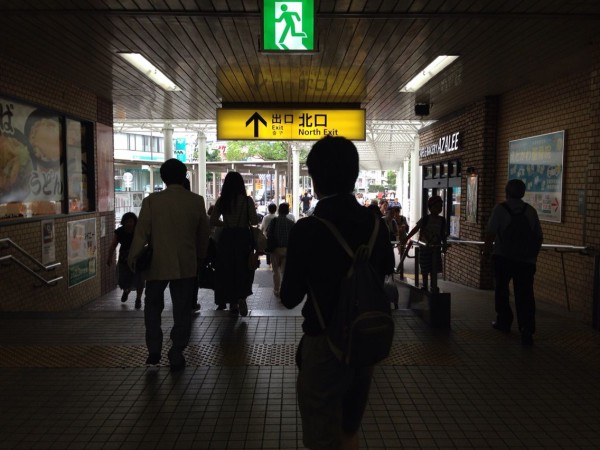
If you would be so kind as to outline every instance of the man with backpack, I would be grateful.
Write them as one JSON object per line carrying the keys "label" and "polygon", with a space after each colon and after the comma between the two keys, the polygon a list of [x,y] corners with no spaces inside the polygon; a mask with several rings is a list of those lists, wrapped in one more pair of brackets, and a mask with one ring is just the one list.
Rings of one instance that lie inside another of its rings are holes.
{"label": "man with backpack", "polygon": [[[367,209],[358,204],[352,194],[359,170],[358,152],[352,142],[342,137],[325,137],[316,143],[309,154],[306,162],[315,193],[319,201],[312,215],[297,222],[289,236],[286,266],[280,293],[283,305],[293,309],[309,296],[302,309],[304,333],[297,354],[299,371],[297,385],[299,409],[302,417],[304,445],[309,449],[324,448],[358,448],[357,434],[368,397],[374,362],[387,355],[393,334],[390,305],[383,289],[385,275],[393,273],[394,265],[393,250],[389,242],[387,228],[382,218],[376,217]],[[373,341],[361,335],[361,329],[371,329]],[[353,328],[353,323],[359,323],[364,327]],[[386,335],[380,336],[379,330],[384,330]]]}
{"label": "man with backpack", "polygon": [[486,259],[491,253],[496,283],[495,296],[496,319],[492,324],[493,328],[509,334],[513,319],[513,314],[509,301],[509,283],[512,278],[517,318],[522,345],[528,346],[533,345],[533,336],[535,329],[534,275],[536,270],[536,262],[543,240],[543,234],[537,212],[532,206],[522,200],[526,189],[525,182],[512,178],[505,187],[506,201],[495,206],[488,222],[482,256]]}

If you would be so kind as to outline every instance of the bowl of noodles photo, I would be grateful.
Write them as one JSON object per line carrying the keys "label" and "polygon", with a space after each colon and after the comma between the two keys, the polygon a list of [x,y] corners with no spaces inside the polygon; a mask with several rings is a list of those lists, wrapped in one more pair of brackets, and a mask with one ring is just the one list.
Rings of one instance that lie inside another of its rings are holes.
{"label": "bowl of noodles photo", "polygon": [[30,154],[23,135],[17,130],[12,134],[0,134],[0,203],[15,202],[23,201],[29,193],[28,185],[32,170],[32,164]]}

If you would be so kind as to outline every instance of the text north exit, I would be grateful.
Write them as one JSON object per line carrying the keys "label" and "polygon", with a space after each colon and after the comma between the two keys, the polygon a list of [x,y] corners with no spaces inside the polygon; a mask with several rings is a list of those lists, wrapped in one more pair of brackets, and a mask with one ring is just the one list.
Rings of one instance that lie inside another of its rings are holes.
{"label": "text north exit", "polygon": [[343,136],[352,140],[366,140],[365,115],[365,109],[233,109],[223,108],[217,110],[217,140],[317,140],[325,136]]}

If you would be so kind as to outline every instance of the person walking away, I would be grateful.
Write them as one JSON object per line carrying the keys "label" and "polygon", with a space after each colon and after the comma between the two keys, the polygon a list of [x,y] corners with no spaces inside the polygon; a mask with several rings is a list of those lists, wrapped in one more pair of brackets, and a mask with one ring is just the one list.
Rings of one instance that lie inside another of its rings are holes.
{"label": "person walking away", "polygon": [[205,258],[209,234],[204,198],[185,189],[183,185],[187,172],[186,165],[176,159],[169,159],[160,166],[160,175],[167,188],[161,191],[151,194],[143,200],[139,218],[128,259],[129,266],[135,271],[136,260],[146,244],[151,244],[153,251],[152,259],[149,267],[144,273],[146,280],[146,293],[144,314],[146,330],[146,342],[149,354],[146,362],[149,366],[158,364],[161,358],[163,335],[161,327],[161,315],[164,308],[164,290],[169,287],[171,297],[174,323],[170,333],[172,344],[168,354],[171,370],[178,370],[184,368],[186,363],[183,353],[189,342],[191,331],[192,301],[198,264]]}
{"label": "person walking away", "polygon": [[353,251],[370,239],[377,219],[380,225],[369,261],[383,284],[385,275],[392,273],[394,265],[393,251],[388,239],[387,230],[381,218],[376,218],[370,210],[359,205],[352,194],[359,169],[358,153],[353,143],[345,138],[328,136],[318,141],[312,148],[306,162],[313,184],[314,192],[319,201],[312,215],[297,222],[290,232],[285,270],[280,293],[283,305],[291,309],[302,303],[307,294],[309,298],[302,307],[303,323],[303,335],[297,355],[298,366],[297,395],[301,415],[304,445],[310,449],[346,449],[358,447],[358,432],[367,401],[374,366],[349,366],[337,359],[327,343],[327,337],[320,325],[314,305],[316,301],[326,325],[330,323],[340,297],[341,280],[345,278],[353,262],[336,238],[320,219],[325,219],[333,223]]}
{"label": "person walking away", "polygon": [[[260,229],[267,238],[267,230],[270,223],[275,217],[277,217],[276,211],[278,206],[271,202],[268,206],[268,213],[261,222]],[[267,251],[266,256],[266,261],[267,265],[271,266],[271,255]]]}
{"label": "person walking away", "polygon": [[487,260],[491,253],[495,280],[495,300],[496,320],[491,324],[496,330],[509,333],[514,317],[509,301],[509,283],[512,278],[518,326],[521,334],[521,343],[526,346],[533,345],[533,335],[536,329],[535,320],[534,279],[537,257],[543,242],[543,234],[537,212],[532,206],[522,200],[526,190],[525,182],[517,179],[508,180],[505,189],[506,201],[495,206],[487,225],[482,257]]}
{"label": "person walking away", "polygon": [[429,214],[421,218],[412,230],[407,234],[405,241],[407,241],[419,231],[419,240],[427,244],[426,246],[421,246],[419,250],[419,266],[421,271],[423,282],[423,289],[429,290],[429,278],[432,273],[434,264],[435,264],[436,274],[441,273],[443,268],[442,263],[441,254],[445,249],[447,242],[447,227],[445,218],[440,215],[443,209],[443,201],[440,196],[434,195],[428,199],[428,203]]}
{"label": "person walking away", "polygon": [[249,258],[254,256],[252,235],[249,226],[259,224],[253,199],[246,195],[246,190],[242,174],[231,170],[225,177],[220,196],[217,200],[210,218],[210,226],[221,227],[217,244],[215,291],[215,301],[218,310],[224,310],[228,302],[231,316],[247,316],[248,312],[246,298],[252,294],[252,284],[255,268],[249,267]]}
{"label": "person walking away", "polygon": [[140,271],[134,272],[129,268],[127,261],[138,218],[134,212],[127,212],[122,217],[120,222],[121,226],[115,230],[113,240],[109,249],[109,254],[107,264],[110,267],[114,261],[114,255],[116,248],[120,245],[117,265],[118,271],[118,285],[123,291],[121,302],[126,302],[132,289],[136,289],[135,309],[141,309],[141,301],[144,289],[144,279]]}
{"label": "person walking away", "polygon": [[274,295],[279,297],[281,281],[285,267],[289,235],[290,231],[294,225],[294,222],[288,219],[289,207],[289,203],[283,203],[279,205],[279,215],[271,221],[267,231],[267,240],[269,249],[271,253],[271,259],[273,267],[273,281]]}
{"label": "person walking away", "polygon": [[393,213],[394,219],[398,226],[398,233],[397,242],[398,240],[397,250],[399,255],[400,261],[396,269],[396,273],[404,273],[401,267],[402,263],[402,256],[406,248],[406,239],[409,229],[408,221],[405,216],[401,215],[402,206],[398,203],[397,205],[393,207]]}
{"label": "person walking away", "polygon": [[311,202],[313,198],[311,194],[307,191],[302,195],[300,199],[302,204],[302,213],[305,214],[307,213],[311,206]]}

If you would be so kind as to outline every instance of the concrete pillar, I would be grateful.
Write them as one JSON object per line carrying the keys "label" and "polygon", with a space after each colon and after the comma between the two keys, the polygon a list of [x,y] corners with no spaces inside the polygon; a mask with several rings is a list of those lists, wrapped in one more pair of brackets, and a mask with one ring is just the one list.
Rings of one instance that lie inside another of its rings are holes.
{"label": "concrete pillar", "polygon": [[173,129],[167,123],[164,129],[163,127],[164,141],[164,155],[165,161],[174,158],[173,134]]}
{"label": "concrete pillar", "polygon": [[396,171],[396,184],[395,188],[396,196],[397,197],[399,202],[404,206],[402,202],[403,198],[403,194],[405,190],[404,181],[404,175],[403,164],[402,162],[400,166]]}
{"label": "concrete pillar", "polygon": [[207,206],[206,195],[206,137],[203,132],[199,131],[197,134],[198,150],[198,163],[197,161],[198,169],[197,167],[198,188],[197,192],[205,199],[206,206]]}
{"label": "concrete pillar", "polygon": [[411,171],[410,194],[411,194],[409,222],[412,229],[421,216],[422,181],[422,175],[421,168],[419,165],[419,151],[420,139],[417,134],[414,141],[414,148],[411,153]]}
{"label": "concrete pillar", "polygon": [[410,157],[406,157],[403,164],[403,176],[404,184],[402,193],[402,197],[399,197],[403,208],[402,215],[407,216],[410,210],[409,191],[408,187],[409,183],[409,178],[410,170],[409,172],[410,164]]}
{"label": "concrete pillar", "polygon": [[300,195],[299,184],[300,180],[299,153],[299,149],[294,147],[292,151],[293,174],[292,187],[292,201],[293,205],[290,205],[290,211],[293,211],[294,216],[299,219],[300,215],[299,200]]}

